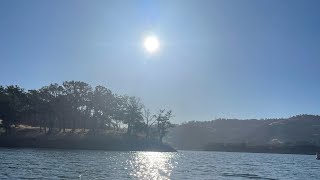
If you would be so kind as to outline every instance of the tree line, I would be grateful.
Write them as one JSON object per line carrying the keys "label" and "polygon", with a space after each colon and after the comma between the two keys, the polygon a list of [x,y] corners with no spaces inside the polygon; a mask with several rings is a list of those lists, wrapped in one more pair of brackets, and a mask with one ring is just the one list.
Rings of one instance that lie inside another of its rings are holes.
{"label": "tree line", "polygon": [[144,134],[146,138],[157,137],[161,141],[167,132],[168,128],[173,127],[169,120],[172,116],[172,111],[159,110],[157,114],[153,115],[143,104],[140,99],[134,96],[122,95],[114,93],[109,89],[103,86],[99,85],[93,88],[89,84],[79,81],[66,81],[61,84],[54,83],[36,90],[27,90],[15,85],[5,86],[0,86],[0,112],[1,126],[5,129],[6,134],[10,134],[12,129],[18,124],[22,124],[39,127],[40,132],[50,133],[54,129],[65,132],[68,128],[73,132],[77,129],[89,130],[94,132],[109,129],[117,131],[124,128],[126,129],[126,134],[131,135]]}

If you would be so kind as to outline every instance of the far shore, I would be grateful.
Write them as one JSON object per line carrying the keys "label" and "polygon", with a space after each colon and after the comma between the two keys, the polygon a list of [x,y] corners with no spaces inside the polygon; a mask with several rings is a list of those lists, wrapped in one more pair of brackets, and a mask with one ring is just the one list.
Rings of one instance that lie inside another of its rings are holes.
{"label": "far shore", "polygon": [[84,132],[80,130],[76,133],[72,132],[61,133],[63,132],[57,132],[49,134],[40,133],[37,128],[30,128],[20,127],[14,134],[10,135],[4,135],[0,136],[0,147],[19,148],[37,148],[60,149],[72,149],[95,150],[118,151],[147,151],[170,152],[176,152],[176,150],[167,144],[161,143],[155,139],[147,139],[136,136],[128,136],[125,134],[111,134],[96,133]]}
{"label": "far shore", "polygon": [[105,141],[100,138],[95,139],[95,137],[75,138],[67,138],[61,139],[63,138],[52,139],[52,137],[45,138],[45,137],[30,138],[28,137],[0,137],[0,147],[19,148],[36,148],[59,149],[72,149],[95,150],[118,151],[146,151],[169,152],[176,152],[176,150],[169,145],[147,141],[137,140],[129,142],[126,140],[117,140]]}
{"label": "far shore", "polygon": [[231,152],[238,152],[259,153],[264,153],[285,154],[297,154],[314,155],[319,152],[320,152],[320,148],[319,146],[304,144],[306,145],[292,145],[288,144],[278,145],[272,145],[268,144],[264,145],[248,145],[240,143],[229,144],[217,143],[207,145],[204,149],[206,151],[210,151]]}

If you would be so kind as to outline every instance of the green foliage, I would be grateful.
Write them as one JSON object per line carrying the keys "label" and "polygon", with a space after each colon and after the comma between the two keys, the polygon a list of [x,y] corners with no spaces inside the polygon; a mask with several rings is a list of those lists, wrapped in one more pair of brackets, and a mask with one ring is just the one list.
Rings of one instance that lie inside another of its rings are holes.
{"label": "green foliage", "polygon": [[0,112],[2,121],[2,125],[6,130],[7,134],[11,130],[11,126],[17,123],[17,121],[21,120],[23,116],[23,114],[26,110],[27,97],[23,89],[17,86],[8,86],[5,88],[1,87],[0,104]]}
{"label": "green foliage", "polygon": [[[100,85],[93,88],[88,84],[80,81],[65,81],[61,85],[54,83],[36,90],[31,90],[27,91],[17,86],[10,86],[4,87],[0,86],[0,114],[2,121],[2,125],[8,132],[13,125],[22,124],[40,127],[40,131],[44,131],[50,133],[52,129],[59,128],[59,130],[72,129],[73,131],[76,129],[91,129],[94,133],[98,130],[104,130],[109,129],[118,130],[127,126],[127,134],[132,135],[145,134],[146,137],[149,136],[149,130],[153,123],[145,122],[143,112],[144,106],[140,99],[133,96],[121,95],[114,94],[110,89]],[[157,116],[156,122],[157,122],[158,135],[161,141],[171,124],[169,120],[172,116],[170,111],[165,113],[164,110]]]}

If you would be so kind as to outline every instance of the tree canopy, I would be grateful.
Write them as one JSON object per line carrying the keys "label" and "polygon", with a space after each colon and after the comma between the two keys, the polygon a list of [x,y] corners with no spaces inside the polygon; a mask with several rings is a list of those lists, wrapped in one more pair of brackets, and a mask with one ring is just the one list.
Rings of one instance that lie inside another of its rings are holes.
{"label": "tree canopy", "polygon": [[[171,124],[169,120],[172,116],[170,111],[161,110],[158,115],[150,115],[150,110],[146,113],[144,105],[139,98],[132,96],[115,94],[109,89],[100,85],[93,88],[87,83],[79,81],[66,81],[61,84],[54,83],[39,89],[26,90],[20,87],[11,85],[6,87],[0,86],[0,119],[2,119],[1,125],[9,135],[11,130],[16,125],[21,124],[39,127],[42,132],[49,133],[53,129],[57,129],[62,132],[68,129],[74,130],[79,129],[96,131],[110,129],[117,130],[122,129],[126,129],[126,134],[131,135],[144,134],[148,139],[151,134],[151,129],[154,129],[155,135],[162,143],[162,139]],[[150,117],[153,117],[154,123],[150,123]]]}

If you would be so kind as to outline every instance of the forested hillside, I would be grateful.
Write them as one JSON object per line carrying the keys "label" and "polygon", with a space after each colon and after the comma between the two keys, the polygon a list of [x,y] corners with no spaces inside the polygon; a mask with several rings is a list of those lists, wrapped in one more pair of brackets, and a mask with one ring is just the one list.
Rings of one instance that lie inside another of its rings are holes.
{"label": "forested hillside", "polygon": [[214,143],[233,144],[239,144],[241,143],[249,145],[267,145],[274,144],[272,145],[291,144],[302,145],[307,144],[320,145],[320,116],[314,115],[298,115],[289,118],[275,119],[263,119],[259,120],[255,119],[248,120],[228,119],[219,119],[203,122],[197,121],[193,121],[182,124],[172,129],[168,135],[167,141],[173,146],[179,149],[202,150],[206,145]]}

